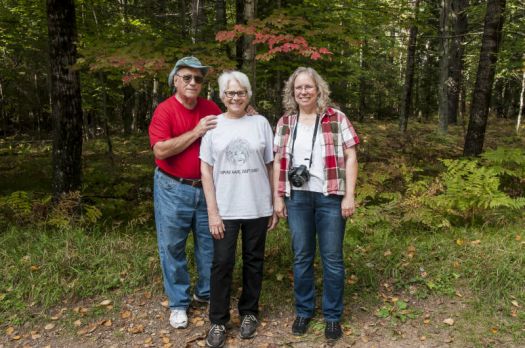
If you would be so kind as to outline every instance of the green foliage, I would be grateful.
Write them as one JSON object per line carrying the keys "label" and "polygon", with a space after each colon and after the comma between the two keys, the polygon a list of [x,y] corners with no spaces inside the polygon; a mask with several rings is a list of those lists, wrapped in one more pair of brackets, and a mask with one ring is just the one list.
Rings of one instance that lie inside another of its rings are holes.
{"label": "green foliage", "polygon": [[391,303],[388,303],[379,308],[376,312],[376,316],[383,319],[387,318],[391,318],[393,320],[398,320],[404,323],[409,319],[416,319],[420,313],[420,311],[410,308],[406,302],[401,300],[396,300]]}
{"label": "green foliage", "polygon": [[0,235],[0,273],[0,326],[8,322],[12,324],[25,322],[37,313],[42,312],[66,299],[81,298],[106,295],[118,288],[120,293],[127,293],[141,287],[156,285],[160,288],[160,272],[154,234],[136,230],[106,233],[96,229],[90,231],[74,228],[66,228],[58,231],[42,228],[11,228]]}

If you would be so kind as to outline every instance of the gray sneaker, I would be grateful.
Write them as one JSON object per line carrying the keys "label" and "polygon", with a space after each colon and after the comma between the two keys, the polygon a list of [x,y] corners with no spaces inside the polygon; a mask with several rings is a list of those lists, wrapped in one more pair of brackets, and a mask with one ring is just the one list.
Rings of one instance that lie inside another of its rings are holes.
{"label": "gray sneaker", "polygon": [[248,315],[242,316],[242,319],[240,329],[240,337],[243,339],[247,339],[252,338],[255,336],[257,327],[259,323],[257,319],[254,315],[250,314]]}
{"label": "gray sneaker", "polygon": [[193,300],[196,302],[205,304],[209,304],[209,298],[207,298],[201,297],[195,294],[193,294]]}
{"label": "gray sneaker", "polygon": [[211,328],[210,329],[206,338],[206,346],[209,347],[216,348],[223,347],[225,343],[226,337],[226,330],[224,325],[216,324],[212,324]]}

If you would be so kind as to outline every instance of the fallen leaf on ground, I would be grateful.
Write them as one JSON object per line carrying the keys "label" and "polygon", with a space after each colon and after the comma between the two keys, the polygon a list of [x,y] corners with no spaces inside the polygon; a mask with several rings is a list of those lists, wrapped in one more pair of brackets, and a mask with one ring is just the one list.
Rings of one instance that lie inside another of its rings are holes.
{"label": "fallen leaf on ground", "polygon": [[144,297],[147,299],[151,299],[152,295],[153,294],[149,291],[147,291],[144,293]]}
{"label": "fallen leaf on ground", "polygon": [[122,319],[127,319],[131,317],[132,316],[132,312],[128,310],[121,312],[120,315]]}
{"label": "fallen leaf on ground", "polygon": [[141,324],[128,328],[128,332],[132,334],[136,334],[144,332],[144,326]]}
{"label": "fallen leaf on ground", "polygon": [[454,325],[454,319],[450,318],[446,318],[448,319],[444,319],[443,322],[444,323],[450,326]]}
{"label": "fallen leaf on ground", "polygon": [[164,344],[170,343],[170,341],[169,337],[164,337],[163,336],[162,341]]}
{"label": "fallen leaf on ground", "polygon": [[461,239],[458,239],[455,241],[458,246],[462,246],[464,243],[465,242]]}
{"label": "fallen leaf on ground", "polygon": [[48,331],[53,329],[55,326],[55,324],[54,323],[50,323],[46,325],[45,325],[44,329]]}
{"label": "fallen leaf on ground", "polygon": [[110,319],[106,320],[104,320],[102,324],[106,327],[111,327],[112,325],[112,320]]}
{"label": "fallen leaf on ground", "polygon": [[152,337],[149,337],[145,339],[143,343],[145,344],[149,344],[152,343],[153,340]]}
{"label": "fallen leaf on ground", "polygon": [[75,320],[77,321],[73,321],[75,322],[73,323],[75,327],[80,327],[82,324],[81,320]]}
{"label": "fallen leaf on ground", "polygon": [[515,236],[515,240],[517,241],[521,241],[522,238],[521,235],[520,236],[519,234]]}
{"label": "fallen leaf on ground", "polygon": [[462,298],[463,296],[460,292],[456,291],[455,294],[456,296]]}
{"label": "fallen leaf on ground", "polygon": [[495,334],[499,331],[498,330],[496,327],[492,327],[491,330],[492,333]]}
{"label": "fallen leaf on ground", "polygon": [[163,301],[160,303],[163,307],[168,308],[169,306],[168,300],[164,300],[166,301]]}
{"label": "fallen leaf on ground", "polygon": [[421,341],[425,341],[426,340],[426,336],[421,336],[420,339]]}
{"label": "fallen leaf on ground", "polygon": [[520,307],[519,303],[515,300],[512,300],[511,302],[513,306],[518,307]]}
{"label": "fallen leaf on ground", "polygon": [[427,325],[430,323],[430,319],[424,319],[423,323]]}
{"label": "fallen leaf on ground", "polygon": [[206,345],[204,340],[199,340],[201,341],[197,341],[197,345],[200,347],[205,347],[205,345]]}
{"label": "fallen leaf on ground", "polygon": [[392,253],[389,249],[387,250],[382,254],[386,257],[391,256],[392,254]]}
{"label": "fallen leaf on ground", "polygon": [[20,340],[21,338],[21,336],[20,335],[16,335],[10,338],[13,340]]}
{"label": "fallen leaf on ground", "polygon": [[13,334],[15,330],[14,327],[11,326],[7,328],[6,331],[6,335],[10,336],[11,335]]}
{"label": "fallen leaf on ground", "polygon": [[93,323],[77,331],[77,335],[78,335],[82,336],[93,332],[96,330],[97,326],[97,325]]}
{"label": "fallen leaf on ground", "polygon": [[111,304],[112,302],[113,301],[107,299],[103,301],[98,305],[103,306],[107,306]]}
{"label": "fallen leaf on ground", "polygon": [[31,331],[31,337],[34,341],[35,340],[41,337],[41,336],[38,331]]}

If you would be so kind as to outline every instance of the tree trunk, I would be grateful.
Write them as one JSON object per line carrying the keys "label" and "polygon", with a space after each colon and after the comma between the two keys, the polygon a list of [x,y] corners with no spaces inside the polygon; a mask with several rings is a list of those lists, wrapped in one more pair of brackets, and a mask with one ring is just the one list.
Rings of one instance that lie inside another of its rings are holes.
{"label": "tree trunk", "polygon": [[[244,38],[243,65],[246,72],[250,79],[252,90],[251,104],[256,105],[256,75],[255,46],[256,45],[252,44],[253,38],[245,35]],[[244,0],[244,19],[246,23],[256,18],[256,0]]]}
{"label": "tree trunk", "polygon": [[[241,70],[243,66],[244,60],[244,39],[245,38],[241,37],[237,40],[236,45],[236,52],[237,70]],[[246,24],[244,17],[244,0],[236,0],[236,24]]]}
{"label": "tree trunk", "polygon": [[215,26],[216,32],[218,31],[225,30],[227,26],[226,5],[226,4],[225,0],[216,0],[215,5],[216,16],[215,19]]}
{"label": "tree trunk", "polygon": [[405,79],[400,117],[400,131],[405,132],[407,128],[408,119],[411,111],[411,107],[413,84],[415,61],[416,41],[418,29],[416,24],[417,16],[418,18],[419,4],[420,0],[415,0],[414,7],[414,22],[409,30],[409,36],[406,67],[405,75]]}
{"label": "tree trunk", "polygon": [[448,124],[457,124],[459,101],[459,97],[461,89],[464,63],[464,48],[465,36],[468,30],[468,25],[467,8],[469,4],[469,0],[452,0],[452,14],[454,17],[454,37],[451,42],[451,59],[449,63],[450,67],[449,77],[450,85],[448,97],[449,102],[448,119]]}
{"label": "tree trunk", "polygon": [[367,86],[365,76],[366,63],[364,57],[366,53],[367,45],[367,41],[363,39],[363,43],[360,48],[360,66],[359,89],[359,97],[358,120],[363,121],[365,117],[366,111],[366,96]]}
{"label": "tree trunk", "polygon": [[205,0],[192,0],[191,3],[191,38],[193,43],[199,42],[204,40],[203,34],[206,23],[205,4]]}
{"label": "tree trunk", "polygon": [[450,47],[450,35],[451,19],[450,21],[451,13],[451,0],[441,0],[440,28],[441,40],[440,49],[441,53],[440,68],[439,104],[438,116],[439,118],[439,131],[442,133],[447,133],[448,129],[449,93],[450,86],[449,75],[450,63],[451,59],[450,55],[452,54]]}
{"label": "tree trunk", "polygon": [[129,135],[131,134],[133,121],[133,110],[135,103],[134,96],[135,98],[135,93],[134,88],[129,85],[125,85],[123,88],[123,97],[121,111],[121,118],[122,118],[124,134]]}
{"label": "tree trunk", "polygon": [[525,83],[525,69],[524,69],[522,77],[522,84],[520,96],[519,112],[516,124],[516,134],[519,135],[520,128],[521,122],[524,106]]}
{"label": "tree trunk", "polygon": [[504,19],[504,12],[506,4],[506,0],[488,0],[485,18],[484,30],[476,80],[473,95],[468,128],[464,146],[464,156],[477,156],[482,152],[490,102],[491,92],[494,79],[495,71],[501,39]]}
{"label": "tree trunk", "polygon": [[51,87],[52,110],[54,122],[54,133],[52,157],[53,167],[53,192],[55,200],[59,199],[62,194],[80,189],[82,169],[81,165],[82,153],[82,114],[79,72],[73,67],[76,62],[77,54],[75,42],[77,38],[74,0],[47,0],[47,11],[51,76]]}

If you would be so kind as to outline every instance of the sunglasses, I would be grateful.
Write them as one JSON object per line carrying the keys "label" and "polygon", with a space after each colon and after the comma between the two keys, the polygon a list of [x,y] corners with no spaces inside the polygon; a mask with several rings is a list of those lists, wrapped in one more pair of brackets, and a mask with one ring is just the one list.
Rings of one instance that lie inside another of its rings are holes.
{"label": "sunglasses", "polygon": [[224,93],[226,96],[226,97],[230,98],[230,99],[235,97],[236,94],[239,98],[243,98],[247,96],[247,91],[243,90],[239,90],[241,91],[224,91]]}
{"label": "sunglasses", "polygon": [[204,80],[204,77],[199,75],[185,74],[187,75],[180,75],[176,74],[176,76],[181,77],[185,84],[189,84],[190,83],[192,79],[198,84],[202,84]]}

